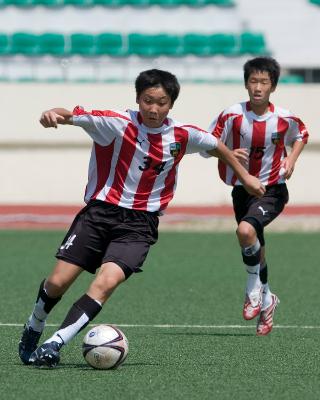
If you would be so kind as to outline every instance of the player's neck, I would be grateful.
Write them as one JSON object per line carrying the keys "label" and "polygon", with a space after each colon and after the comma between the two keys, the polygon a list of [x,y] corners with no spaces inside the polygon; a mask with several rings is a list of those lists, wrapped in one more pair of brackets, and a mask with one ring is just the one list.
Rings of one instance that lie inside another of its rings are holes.
{"label": "player's neck", "polygon": [[258,104],[252,104],[250,101],[250,105],[251,109],[256,115],[261,116],[265,114],[269,111],[269,102],[265,103],[266,104],[262,104],[256,105]]}

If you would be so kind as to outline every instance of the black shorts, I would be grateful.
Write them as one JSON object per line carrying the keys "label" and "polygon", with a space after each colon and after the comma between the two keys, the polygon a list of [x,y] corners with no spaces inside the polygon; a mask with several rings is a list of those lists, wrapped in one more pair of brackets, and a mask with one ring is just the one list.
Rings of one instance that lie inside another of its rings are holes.
{"label": "black shorts", "polygon": [[263,232],[265,227],[281,213],[289,199],[288,191],[286,184],[277,184],[279,185],[266,186],[266,191],[262,198],[257,198],[247,193],[243,186],[235,186],[232,191],[233,207],[238,225],[241,221],[247,221],[256,229],[257,235],[262,246],[264,246],[265,242]]}
{"label": "black shorts", "polygon": [[124,208],[97,200],[92,201],[78,213],[56,254],[56,257],[81,267],[89,272],[94,274],[101,265],[106,262],[113,262],[119,265],[123,270],[127,279],[134,272],[141,272],[141,267],[148,253],[150,246],[157,242],[158,236],[158,213],[154,213],[129,209]]}

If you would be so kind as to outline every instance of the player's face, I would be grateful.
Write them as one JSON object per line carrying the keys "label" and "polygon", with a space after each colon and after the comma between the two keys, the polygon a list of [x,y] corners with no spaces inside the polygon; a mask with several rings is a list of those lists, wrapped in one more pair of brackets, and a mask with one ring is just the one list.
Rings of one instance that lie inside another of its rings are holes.
{"label": "player's face", "polygon": [[142,119],[144,125],[150,128],[156,128],[160,127],[167,116],[169,111],[172,107],[171,100],[165,90],[160,86],[158,87],[152,87],[147,89],[143,91],[137,99],[137,103],[139,104],[139,109]]}
{"label": "player's face", "polygon": [[251,105],[259,107],[260,106],[267,106],[269,103],[269,99],[272,92],[274,92],[275,88],[272,84],[270,77],[268,72],[264,71],[258,71],[251,73],[245,86],[248,91],[249,96]]}

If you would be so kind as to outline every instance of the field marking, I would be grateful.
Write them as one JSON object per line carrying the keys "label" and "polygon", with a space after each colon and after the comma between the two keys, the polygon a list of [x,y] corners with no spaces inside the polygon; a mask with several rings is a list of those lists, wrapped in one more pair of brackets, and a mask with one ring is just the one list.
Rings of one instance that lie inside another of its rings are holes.
{"label": "field marking", "polygon": [[[255,325],[186,325],[164,324],[112,324],[119,327],[138,328],[170,328],[174,329],[178,328],[212,329],[248,329],[257,326]],[[320,329],[320,326],[298,325],[274,325],[273,328],[280,329]],[[15,323],[0,323],[0,327],[4,326],[11,327],[23,327],[25,324]],[[47,327],[56,327],[60,326],[60,324],[46,324]],[[94,326],[99,324],[89,324],[89,326]]]}

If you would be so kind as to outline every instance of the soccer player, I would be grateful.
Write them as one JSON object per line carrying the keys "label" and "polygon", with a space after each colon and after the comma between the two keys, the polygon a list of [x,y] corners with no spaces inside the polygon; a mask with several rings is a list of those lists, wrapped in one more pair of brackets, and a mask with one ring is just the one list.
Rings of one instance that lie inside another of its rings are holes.
{"label": "soccer player", "polygon": [[[139,111],[129,110],[125,112],[108,110],[87,112],[78,106],[72,112],[62,108],[54,108],[41,114],[40,122],[46,128],[52,127],[57,128],[59,123],[80,126],[93,140],[88,179],[85,195],[86,206],[76,216],[56,255],[58,261],[50,275],[41,283],[33,310],[24,328],[19,347],[19,355],[24,364],[53,367],[59,363],[61,347],[66,344],[98,314],[115,289],[133,273],[139,272],[151,245],[158,240],[158,216],[167,206],[173,196],[176,185],[178,165],[184,155],[205,150],[219,157],[233,169],[238,178],[252,195],[261,196],[265,189],[258,179],[250,175],[227,147],[213,136],[195,126],[181,124],[167,116],[179,94],[180,86],[175,76],[166,71],[153,69],[141,72],[135,81],[136,97]],[[58,330],[37,349],[38,342],[44,328],[47,316],[69,287],[84,270],[94,274],[99,269],[86,293],[73,304]]]}
{"label": "soccer player", "polygon": [[[250,194],[239,180],[230,167],[221,160],[218,161],[219,177],[227,184],[233,186],[232,195],[235,217],[238,225],[237,234],[242,253],[242,257],[248,274],[247,279],[243,312],[244,319],[250,320],[258,316],[256,335],[267,335],[272,329],[274,312],[279,301],[278,297],[270,291],[268,283],[268,269],[265,254],[264,228],[280,214],[288,201],[288,193],[285,181],[291,177],[297,160],[307,141],[308,135],[306,128],[302,121],[289,111],[275,106],[269,102],[270,96],[276,89],[280,73],[280,67],[277,61],[268,57],[257,57],[246,62],[244,66],[244,81],[249,97],[249,101],[236,104],[226,109],[211,123],[209,130],[215,137],[220,139],[234,154],[247,169],[249,173],[259,178],[266,188],[264,195],[259,198]],[[287,154],[286,146],[291,146],[290,154]]]}

